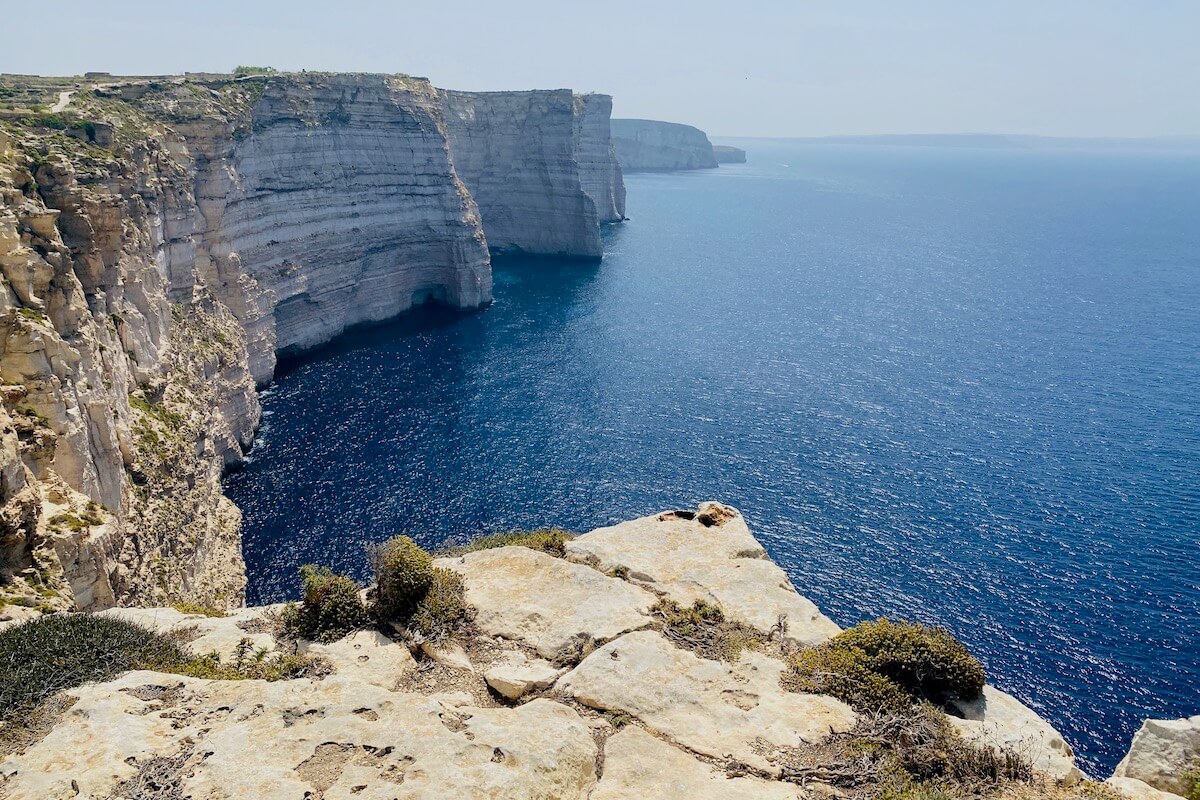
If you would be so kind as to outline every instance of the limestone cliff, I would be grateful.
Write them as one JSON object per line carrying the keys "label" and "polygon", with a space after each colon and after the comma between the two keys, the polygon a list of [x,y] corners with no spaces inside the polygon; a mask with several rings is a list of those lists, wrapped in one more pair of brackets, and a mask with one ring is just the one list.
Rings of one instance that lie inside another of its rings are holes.
{"label": "limestone cliff", "polygon": [[691,170],[718,167],[711,143],[704,132],[692,126],[682,124],[642,119],[613,119],[611,125],[613,140],[622,170],[626,172]]}
{"label": "limestone cliff", "polygon": [[600,95],[574,96],[568,89],[519,92],[472,92],[442,91],[454,167],[479,206],[491,252],[595,258],[601,257],[600,223],[620,220],[624,214],[624,188],[608,132],[611,98]]}
{"label": "limestone cliff", "polygon": [[729,163],[747,163],[746,151],[736,147],[724,145],[713,145],[714,156],[718,164]]}
{"label": "limestone cliff", "polygon": [[[790,690],[784,680],[789,652],[827,639],[839,631],[771,562],[736,510],[710,502],[692,510],[667,512],[583,534],[559,557],[517,545],[481,550],[437,562],[462,576],[474,620],[452,639],[421,642],[362,629],[328,645],[276,638],[278,608],[249,608],[222,619],[183,614],[170,608],[104,611],[178,636],[186,632],[192,653],[219,652],[230,663],[249,652],[298,651],[326,660],[327,669],[316,675],[277,681],[204,679],[137,670],[108,681],[69,689],[53,711],[0,759],[0,793],[11,800],[136,797],[144,787],[170,787],[170,797],[321,798],[532,798],[555,799],[689,798],[695,800],[903,797],[1088,798],[1101,794],[1059,794],[1081,779],[1068,747],[1049,724],[1013,698],[991,690],[975,711],[955,723],[984,750],[1019,753],[1038,769],[1009,785],[984,775],[970,794],[892,790],[896,764],[880,775],[876,754],[904,721],[861,712],[831,696]],[[734,653],[714,654],[701,647],[696,629],[664,626],[663,604],[697,602],[761,643]],[[911,769],[934,775],[952,754],[938,749]]]}
{"label": "limestone cliff", "polygon": [[491,300],[490,268],[477,207],[451,166],[437,93],[425,80],[379,75],[305,75],[263,81],[262,94],[251,108],[244,135],[236,136],[238,120],[213,114],[224,86],[206,87],[214,96],[204,97],[189,87],[172,88],[166,102],[169,112],[194,118],[176,126],[198,162],[196,182],[203,226],[199,232],[197,258],[207,278],[234,309],[247,330],[251,370],[259,382],[271,378],[275,353],[301,350],[326,342],[351,325],[385,319],[431,299],[458,307],[477,307]]}
{"label": "limestone cliff", "polygon": [[3,589],[6,600],[33,599],[50,608],[90,607],[174,597],[203,599],[220,604],[240,602],[244,586],[237,511],[221,494],[219,480],[223,467],[240,459],[260,416],[241,326],[200,281],[182,281],[170,292],[169,279],[180,251],[170,240],[196,209],[187,171],[159,139],[147,138],[120,154],[55,132],[11,128],[0,136],[0,311],[5,324],[0,342],[0,372],[4,385],[1,503]]}
{"label": "limestone cliff", "polygon": [[[223,607],[241,604],[245,585],[238,510],[221,494],[221,471],[241,460],[260,418],[255,384],[271,379],[276,353],[321,344],[353,324],[381,320],[431,299],[469,309],[491,300],[490,264],[477,208],[452,167],[438,93],[424,80],[377,75],[291,75],[232,80],[227,76],[118,80],[69,91],[64,113],[47,114],[34,105],[3,114],[0,136],[0,395],[0,590],[7,602],[67,609],[185,600]],[[27,90],[34,99],[61,87],[37,78]]]}
{"label": "limestone cliff", "polygon": [[601,224],[624,220],[626,195],[622,174],[611,135],[612,97],[600,94],[582,94],[574,96],[575,124],[575,149],[583,190],[592,198]]}

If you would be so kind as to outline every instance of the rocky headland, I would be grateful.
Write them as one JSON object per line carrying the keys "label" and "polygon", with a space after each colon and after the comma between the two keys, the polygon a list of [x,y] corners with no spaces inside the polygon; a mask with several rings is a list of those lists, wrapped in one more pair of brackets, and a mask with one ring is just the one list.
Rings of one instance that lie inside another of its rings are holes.
{"label": "rocky headland", "polygon": [[469,310],[491,302],[490,249],[599,259],[599,225],[624,217],[624,188],[607,130],[611,99],[563,90],[474,94],[437,90],[425,79],[399,75],[300,73],[139,77],[0,78],[0,313],[5,330],[0,344],[0,596],[4,615],[186,601],[225,609],[242,605],[245,583],[238,509],[221,493],[221,473],[244,458],[260,418],[256,387],[272,379],[277,355],[320,346],[351,326],[384,320],[429,301]]}
{"label": "rocky headland", "polygon": [[622,170],[628,172],[693,170],[718,167],[718,163],[713,147],[706,134],[698,128],[685,124],[639,119],[613,119],[611,124],[613,141]]}
{"label": "rocky headland", "polygon": [[[285,649],[321,659],[318,673],[286,680],[213,680],[142,670],[67,691],[47,720],[10,734],[0,777],[7,798],[140,797],[135,787],[169,784],[179,797],[332,798],[454,797],[557,798],[792,798],[855,795],[841,748],[877,723],[876,718],[836,698],[789,688],[789,654],[826,642],[841,630],[796,590],[765,553],[735,509],[709,502],[694,510],[667,512],[583,534],[551,552],[514,544],[447,556],[432,563],[461,577],[471,623],[446,638],[420,640],[364,629],[328,643],[285,640],[276,622],[281,607],[250,608],[217,618],[157,607],[103,611],[178,637],[196,654],[216,653],[229,662],[255,651],[258,659]],[[988,686],[978,701],[947,716],[960,747],[1021,754],[1033,768],[1018,787],[1030,796],[1057,796],[1082,781],[1070,748],[1052,727],[1010,695]],[[701,608],[712,625],[674,620],[672,609]]]}
{"label": "rocky headland", "polygon": [[714,156],[718,164],[729,163],[746,163],[746,151],[736,147],[725,145],[713,145]]}

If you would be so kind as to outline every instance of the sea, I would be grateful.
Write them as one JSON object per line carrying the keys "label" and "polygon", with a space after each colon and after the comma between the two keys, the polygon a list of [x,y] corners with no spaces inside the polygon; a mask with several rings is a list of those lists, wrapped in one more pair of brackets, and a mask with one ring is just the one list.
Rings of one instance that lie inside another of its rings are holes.
{"label": "sea", "polygon": [[1033,707],[1066,736],[1086,772],[1106,777],[1143,718],[1200,714],[1200,154],[1145,150],[920,147],[720,139],[748,150],[748,163],[695,172],[626,175],[629,221],[606,228],[602,263],[536,258],[496,259],[494,305],[473,314],[425,308],[385,325],[353,331],[323,349],[284,363],[264,398],[265,422],[248,464],[226,478],[227,492],[242,509],[250,603],[297,597],[297,567],[316,562],[368,579],[365,545],[404,533],[432,548],[488,532],[555,526],[577,531],[712,499],[735,505],[799,590],[842,626],[882,616],[945,626],[979,656],[991,681]]}

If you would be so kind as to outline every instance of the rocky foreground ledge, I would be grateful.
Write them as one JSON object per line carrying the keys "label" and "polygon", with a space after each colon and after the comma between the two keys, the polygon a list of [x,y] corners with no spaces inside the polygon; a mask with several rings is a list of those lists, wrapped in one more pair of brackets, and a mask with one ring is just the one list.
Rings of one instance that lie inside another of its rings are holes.
{"label": "rocky foreground ledge", "polygon": [[[738,511],[711,502],[694,511],[672,511],[593,531],[566,543],[564,558],[512,545],[439,560],[437,565],[460,573],[474,616],[470,637],[405,646],[374,630],[361,630],[331,644],[299,643],[298,649],[324,664],[321,675],[282,681],[202,679],[138,670],[67,692],[55,715],[39,725],[0,764],[0,798],[374,798],[791,798],[853,795],[820,779],[819,745],[855,728],[860,714],[839,699],[784,689],[785,652],[825,641],[840,629],[797,591],[756,541]],[[989,686],[980,700],[950,718],[965,740],[1019,752],[1037,769],[1038,781],[1016,797],[1054,796],[1082,780],[1070,748],[1051,726],[1014,698]],[[170,608],[102,611],[185,637],[194,653],[237,654],[298,646],[276,636],[278,607],[261,607],[222,617],[187,614]],[[700,600],[772,644],[725,660],[696,652],[667,635],[654,614],[664,600],[685,606]]]}

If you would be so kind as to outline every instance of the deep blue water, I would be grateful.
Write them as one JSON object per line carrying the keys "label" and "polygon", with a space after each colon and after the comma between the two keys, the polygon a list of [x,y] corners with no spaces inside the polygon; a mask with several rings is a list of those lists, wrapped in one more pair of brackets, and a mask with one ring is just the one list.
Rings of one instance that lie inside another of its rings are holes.
{"label": "deep blue water", "polygon": [[1200,156],[825,146],[748,141],[751,163],[702,173],[628,176],[630,222],[608,231],[602,265],[525,259],[496,265],[496,304],[476,314],[418,313],[389,326],[356,333],[286,369],[266,398],[267,421],[250,466],[228,478],[228,492],[243,510],[252,603],[293,596],[298,565],[316,561],[365,576],[364,543],[404,532],[432,546],[451,536],[552,524],[580,530],[713,497],[736,505],[799,588],[842,625],[883,614],[947,625],[984,661],[992,680],[1045,714],[1078,750],[1085,769],[1107,775],[1142,718],[1200,713]]}

